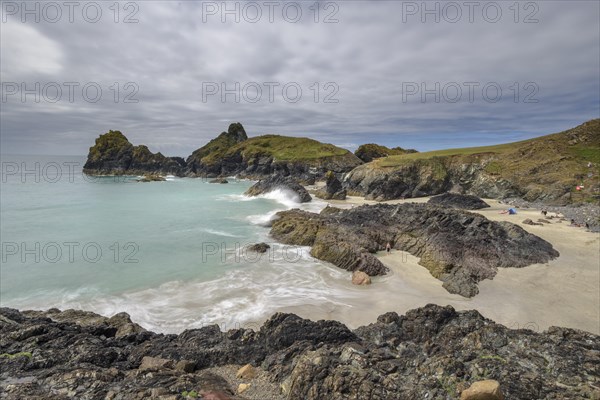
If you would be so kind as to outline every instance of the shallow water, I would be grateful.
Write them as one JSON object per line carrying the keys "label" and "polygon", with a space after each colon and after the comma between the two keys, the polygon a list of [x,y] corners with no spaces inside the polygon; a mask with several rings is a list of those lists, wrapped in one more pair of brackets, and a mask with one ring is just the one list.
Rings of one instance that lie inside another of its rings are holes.
{"label": "shallow water", "polygon": [[342,305],[347,297],[348,273],[309,257],[307,248],[284,246],[273,242],[268,253],[261,255],[245,251],[244,245],[261,241],[269,242],[267,223],[277,211],[297,207],[318,211],[326,204],[317,200],[309,204],[300,205],[291,193],[276,191],[256,199],[241,195],[253,182],[229,179],[230,184],[209,184],[206,180],[169,177],[166,182],[137,183],[134,177],[112,177],[88,178],[81,173],[83,158],[3,156],[1,204],[2,263],[0,285],[1,306],[41,309],[53,307],[85,309],[108,315],[123,311],[130,313],[133,319],[147,328],[163,332],[178,332],[184,329],[216,323],[225,329],[256,324],[280,309],[306,305]]}

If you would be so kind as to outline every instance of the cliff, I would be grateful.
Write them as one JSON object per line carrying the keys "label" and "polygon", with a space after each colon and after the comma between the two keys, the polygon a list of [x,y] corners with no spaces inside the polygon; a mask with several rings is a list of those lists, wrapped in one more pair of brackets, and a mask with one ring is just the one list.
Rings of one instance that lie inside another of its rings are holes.
{"label": "cliff", "polygon": [[[562,204],[600,200],[600,182],[598,178],[600,159],[600,119],[587,122],[575,128],[559,133],[518,142],[492,146],[466,148],[388,156],[357,167],[347,175],[344,184],[350,194],[361,195],[377,200],[387,200],[405,197],[417,197],[440,194],[451,190],[488,198],[522,197],[526,200]],[[584,188],[580,191],[575,190],[578,185]]]}

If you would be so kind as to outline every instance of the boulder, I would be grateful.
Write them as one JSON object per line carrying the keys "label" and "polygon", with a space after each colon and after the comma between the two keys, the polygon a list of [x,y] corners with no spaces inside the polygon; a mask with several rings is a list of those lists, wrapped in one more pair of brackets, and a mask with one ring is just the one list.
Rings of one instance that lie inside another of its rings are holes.
{"label": "boulder", "polygon": [[354,271],[352,275],[352,284],[357,285],[370,285],[371,283],[371,278],[365,273],[361,271]]}
{"label": "boulder", "polygon": [[166,181],[166,178],[160,175],[156,174],[145,174],[142,178],[138,179],[135,180],[138,182],[147,182],[162,181]]}
{"label": "boulder", "polygon": [[541,223],[534,222],[530,219],[528,218],[524,220],[523,219],[522,223],[528,225],[544,225]]}
{"label": "boulder", "polygon": [[310,195],[303,186],[298,183],[294,178],[288,176],[274,175],[256,183],[245,192],[246,195],[251,196],[255,196],[268,193],[278,189],[286,190],[296,195],[298,201],[302,203],[311,201],[312,199]]}
{"label": "boulder", "polygon": [[346,190],[342,188],[342,184],[333,172],[329,171],[326,175],[326,186],[322,189],[318,190],[315,194],[316,197],[327,200],[345,200],[346,196]]}
{"label": "boulder", "polygon": [[461,394],[460,400],[504,400],[504,396],[503,396],[501,391],[499,382],[495,380],[484,380],[482,381],[478,381],[473,383],[468,389],[464,390]]}
{"label": "boulder", "polygon": [[253,379],[256,377],[257,373],[254,367],[250,364],[246,364],[237,371],[236,376],[238,379],[242,379],[247,380]]}
{"label": "boulder", "polygon": [[263,242],[259,243],[258,243],[250,245],[246,248],[250,251],[253,251],[259,253],[266,253],[270,247],[271,246]]}
{"label": "boulder", "polygon": [[155,357],[144,356],[146,357],[143,357],[140,365],[137,370],[144,372],[145,371],[156,371],[168,369],[171,369],[175,366],[172,360]]}
{"label": "boulder", "polygon": [[224,184],[230,183],[224,178],[216,178],[214,179],[209,181],[209,183]]}
{"label": "boulder", "polygon": [[238,394],[242,394],[243,393],[249,389],[251,385],[249,384],[242,383],[240,384],[239,385],[237,391]]}
{"label": "boulder", "polygon": [[448,192],[443,194],[432,197],[428,200],[428,203],[431,204],[468,210],[474,210],[486,208],[491,207],[477,196]]}

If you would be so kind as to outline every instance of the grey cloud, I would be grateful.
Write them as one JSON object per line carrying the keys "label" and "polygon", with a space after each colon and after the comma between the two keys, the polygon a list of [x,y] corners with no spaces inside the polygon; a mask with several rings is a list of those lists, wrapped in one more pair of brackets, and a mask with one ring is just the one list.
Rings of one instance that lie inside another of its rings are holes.
{"label": "grey cloud", "polygon": [[[2,103],[1,140],[3,153],[85,154],[97,135],[111,129],[120,129],[135,143],[144,143],[165,154],[185,156],[226,128],[230,121],[242,121],[250,135],[273,133],[312,137],[350,147],[371,141],[422,149],[502,142],[558,131],[599,116],[600,92],[600,45],[597,2],[539,2],[538,24],[514,23],[503,1],[504,18],[494,25],[477,18],[475,23],[421,23],[414,17],[402,23],[402,2],[339,1],[338,24],[313,23],[309,14],[295,25],[278,18],[270,24],[264,16],[259,23],[222,23],[216,15],[202,22],[202,2],[149,2],[138,3],[138,24],[113,23],[108,12],[100,22],[23,23],[11,17],[1,25],[2,82],[98,82],[104,91],[102,100],[94,104],[83,100],[33,103],[22,103],[13,97]],[[503,90],[503,99],[497,103],[486,102],[479,94],[472,104],[464,97],[457,103],[421,101],[418,95],[403,103],[402,82],[433,83],[464,82],[498,82]],[[222,101],[216,95],[202,102],[202,82],[228,83],[299,82],[304,94],[298,104],[287,103],[279,93],[272,104],[264,99],[258,103]],[[135,82],[139,87],[137,104],[110,101],[113,93],[109,88],[114,83]],[[512,101],[511,84],[520,83],[522,101],[526,82],[535,82],[539,88],[537,105]],[[326,93],[322,84],[336,82],[338,104],[314,103],[310,86],[319,81],[321,101]]]}

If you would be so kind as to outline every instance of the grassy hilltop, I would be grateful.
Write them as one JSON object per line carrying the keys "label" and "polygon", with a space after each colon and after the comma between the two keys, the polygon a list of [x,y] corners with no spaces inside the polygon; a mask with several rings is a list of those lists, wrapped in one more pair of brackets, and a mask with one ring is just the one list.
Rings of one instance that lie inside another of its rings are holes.
{"label": "grassy hilltop", "polygon": [[[355,191],[374,198],[385,199],[403,196],[412,197],[419,195],[436,194],[458,185],[481,196],[500,197],[507,195],[522,196],[529,200],[550,200],[562,197],[562,202],[594,201],[599,199],[600,131],[600,119],[595,119],[567,131],[522,141],[490,146],[450,149],[394,155],[376,159],[352,172],[350,181]],[[375,182],[385,185],[391,176],[397,182],[415,181],[413,186],[409,185],[401,191],[387,190],[377,190]],[[576,191],[577,185],[583,185],[583,190]],[[489,191],[486,185],[496,189]],[[377,178],[386,175],[386,180]]]}

